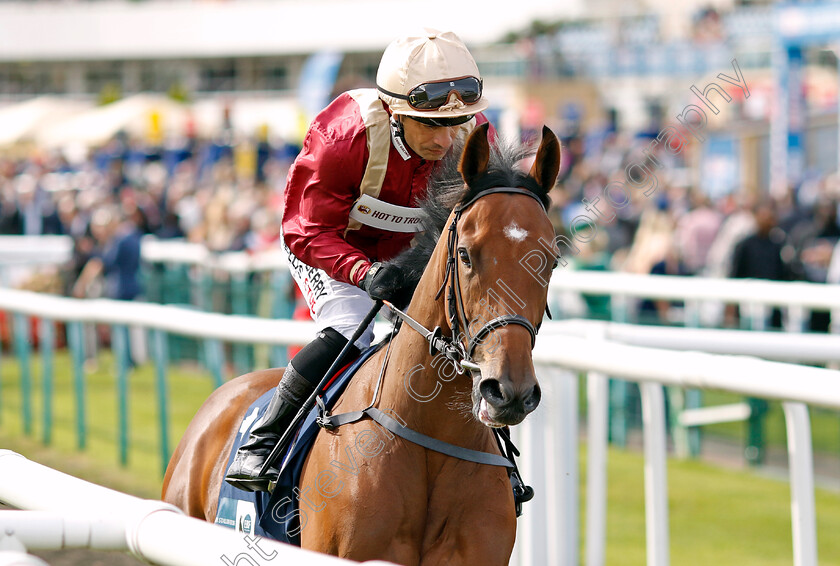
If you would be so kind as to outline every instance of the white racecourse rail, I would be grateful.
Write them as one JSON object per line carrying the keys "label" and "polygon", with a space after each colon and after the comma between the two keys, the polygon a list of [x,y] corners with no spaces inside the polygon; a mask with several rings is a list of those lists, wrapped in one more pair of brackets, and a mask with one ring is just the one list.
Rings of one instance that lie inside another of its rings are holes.
{"label": "white racecourse rail", "polygon": [[[353,562],[301,549],[274,541],[247,536],[233,530],[185,516],[180,510],[160,501],[144,500],[93,484],[48,468],[7,450],[0,450],[0,501],[26,511],[0,511],[0,564],[38,564],[42,562],[4,561],[4,549],[15,549],[11,553],[18,556],[24,550],[79,548],[127,551],[152,564],[179,566],[194,566],[263,564],[262,560],[278,560],[278,564],[317,566],[343,566]],[[390,564],[383,562],[367,562],[366,564]]]}
{"label": "white racecourse rail", "polygon": [[[725,303],[740,304],[743,317],[750,320],[754,330],[763,330],[766,314],[771,307],[784,307],[787,311],[785,326],[788,330],[798,332],[804,328],[805,315],[808,310],[826,310],[832,312],[832,332],[840,334],[840,285],[831,285],[803,282],[784,282],[750,279],[730,279],[653,275],[641,275],[611,272],[577,271],[558,269],[554,273],[549,284],[549,297],[557,302],[582,295],[609,295],[612,299],[614,312],[625,313],[630,309],[630,299],[647,299],[685,301],[685,321],[688,326],[698,326],[705,317],[704,306],[719,306]],[[720,320],[716,315],[711,322],[717,324]]]}
{"label": "white racecourse rail", "polygon": [[[779,282],[762,280],[640,275],[612,272],[578,271],[561,268],[554,271],[549,287],[550,299],[554,302],[572,298],[573,304],[580,294],[610,295],[618,309],[627,308],[629,299],[683,300],[686,304],[686,319],[693,325],[700,322],[702,304],[736,303],[742,305],[745,315],[757,322],[760,328],[762,315],[769,307],[788,307],[787,328],[801,330],[807,309],[829,310],[834,313],[833,320],[840,320],[840,286],[800,282]],[[183,264],[240,275],[248,272],[287,269],[285,253],[278,249],[251,255],[243,252],[213,253],[202,245],[175,240],[160,240],[147,235],[142,241],[142,257],[145,262],[156,263]],[[840,327],[835,325],[833,332],[840,332]],[[529,269],[523,265],[523,277]]]}
{"label": "white racecourse rail", "polygon": [[[589,414],[589,451],[586,541],[586,564],[596,566],[604,563],[604,540],[606,452],[606,375],[641,382],[645,436],[648,564],[668,565],[667,491],[664,411],[661,384],[718,389],[785,401],[792,477],[792,516],[795,565],[817,564],[812,458],[806,403],[840,409],[840,372],[746,358],[630,346],[606,340],[607,335],[621,340],[621,328],[629,337],[638,333],[638,327],[602,326],[567,322],[544,325],[534,353],[546,392],[544,407],[515,429],[522,452],[526,480],[542,494],[527,505],[512,563],[523,566],[542,564],[578,564],[577,372],[588,372]],[[96,322],[147,327],[177,334],[240,342],[287,345],[306,342],[313,324],[211,314],[169,306],[101,300],[84,301],[11,290],[0,290],[0,310],[37,316],[51,320]],[[792,351],[787,359],[831,359],[840,349],[822,337],[796,336],[805,345],[798,356]],[[756,333],[728,331],[717,338],[728,344],[742,343],[738,353],[761,354],[755,340]],[[789,304],[793,294],[782,284],[771,284],[774,295],[760,295],[767,304]],[[816,301],[812,297],[800,307],[836,309],[840,302],[836,295]],[[692,347],[686,334],[675,348]],[[16,494],[27,491],[19,482],[13,490]],[[717,341],[709,333],[704,346]],[[0,490],[11,484],[0,481]],[[775,339],[769,333],[761,339]]]}
{"label": "white racecourse rail", "polygon": [[[813,487],[813,461],[807,404],[840,409],[840,372],[739,356],[680,351],[625,345],[604,339],[612,332],[618,336],[630,326],[581,321],[545,325],[533,354],[545,393],[543,406],[514,431],[523,454],[522,467],[526,480],[544,488],[547,498],[534,498],[522,520],[516,558],[520,564],[577,564],[578,530],[578,414],[577,397],[579,372],[586,372],[588,407],[586,565],[604,565],[606,496],[607,376],[640,382],[644,431],[647,558],[649,566],[669,565],[665,420],[663,385],[719,390],[782,401],[786,419],[791,480],[791,510],[794,562],[795,566],[817,566],[816,526]],[[774,334],[732,331],[721,333],[726,342],[713,349],[745,351],[757,333],[773,341]],[[832,336],[833,346],[820,340],[807,357],[812,360],[823,357],[818,351],[821,346],[826,360],[837,359],[840,337]],[[784,336],[805,344],[809,336]],[[780,351],[780,356],[796,357],[792,351]]]}
{"label": "white racecourse rail", "polygon": [[[802,282],[779,282],[763,280],[641,275],[612,272],[580,271],[561,268],[554,271],[549,287],[550,295],[553,299],[583,294],[610,295],[618,305],[624,306],[629,298],[643,299],[682,300],[686,302],[687,318],[701,315],[697,312],[703,302],[742,304],[750,317],[758,316],[764,308],[774,306],[790,308],[791,326],[801,325],[805,309],[823,309],[837,312],[836,321],[840,316],[840,293],[837,286]],[[142,260],[153,263],[183,264],[235,274],[288,268],[286,258],[282,250],[277,249],[251,255],[243,252],[213,253],[203,245],[175,240],[160,240],[147,235],[142,242]],[[523,277],[530,270],[523,264]]]}

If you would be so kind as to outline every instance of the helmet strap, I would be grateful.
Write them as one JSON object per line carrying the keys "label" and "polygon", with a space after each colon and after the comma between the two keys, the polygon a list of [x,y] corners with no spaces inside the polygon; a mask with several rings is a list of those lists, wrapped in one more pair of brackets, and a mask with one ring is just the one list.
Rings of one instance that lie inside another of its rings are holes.
{"label": "helmet strap", "polygon": [[401,121],[397,120],[395,116],[391,114],[390,121],[390,132],[392,143],[404,161],[410,159],[411,155],[404,137],[404,130]]}

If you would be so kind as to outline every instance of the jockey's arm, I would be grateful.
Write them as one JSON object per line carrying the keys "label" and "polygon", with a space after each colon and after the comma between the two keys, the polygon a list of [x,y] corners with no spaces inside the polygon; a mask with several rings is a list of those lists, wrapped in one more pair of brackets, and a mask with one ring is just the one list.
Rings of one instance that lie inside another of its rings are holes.
{"label": "jockey's arm", "polygon": [[284,241],[294,255],[308,265],[322,269],[333,279],[357,285],[363,278],[371,263],[365,253],[347,242],[344,237],[352,205],[359,196],[359,186],[365,169],[366,143],[364,135],[335,140],[316,126],[307,132],[301,153],[291,168],[286,186],[283,231]]}

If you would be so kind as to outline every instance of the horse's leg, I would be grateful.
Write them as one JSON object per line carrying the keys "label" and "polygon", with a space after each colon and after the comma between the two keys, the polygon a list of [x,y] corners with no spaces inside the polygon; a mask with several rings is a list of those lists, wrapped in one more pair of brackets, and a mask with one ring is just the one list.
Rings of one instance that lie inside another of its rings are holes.
{"label": "horse's leg", "polygon": [[[512,489],[505,469],[449,459],[445,460],[440,473],[433,481],[429,499],[428,516],[420,566],[469,566],[475,564],[486,566],[506,566],[509,562],[516,535],[516,522]],[[441,460],[440,456],[431,456],[430,466],[436,467],[434,460]],[[464,486],[484,486],[479,490],[470,490]]]}
{"label": "horse's leg", "polygon": [[425,522],[426,491],[425,460],[422,449],[414,445],[406,446],[402,439],[392,438],[369,419],[358,423],[345,425],[333,432],[321,431],[303,469],[299,485],[301,521],[301,543],[304,548],[359,561],[378,559],[403,565],[418,566],[421,554],[420,548]]}
{"label": "horse's leg", "polygon": [[215,520],[219,493],[229,455],[241,421],[250,405],[263,394],[277,385],[285,372],[283,368],[265,370],[243,375],[224,384],[213,392],[199,409],[187,428],[170,460],[163,482],[162,499],[185,511],[188,515],[210,521]]}

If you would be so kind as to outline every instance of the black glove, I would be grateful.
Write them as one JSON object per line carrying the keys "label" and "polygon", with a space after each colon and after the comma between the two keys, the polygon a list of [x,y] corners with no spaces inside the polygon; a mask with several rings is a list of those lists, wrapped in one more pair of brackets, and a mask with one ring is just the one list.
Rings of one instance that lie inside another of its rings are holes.
{"label": "black glove", "polygon": [[370,297],[375,300],[384,300],[393,301],[398,298],[401,298],[404,282],[404,278],[401,269],[393,264],[389,263],[374,262],[362,280],[359,284],[360,288],[367,292]]}

